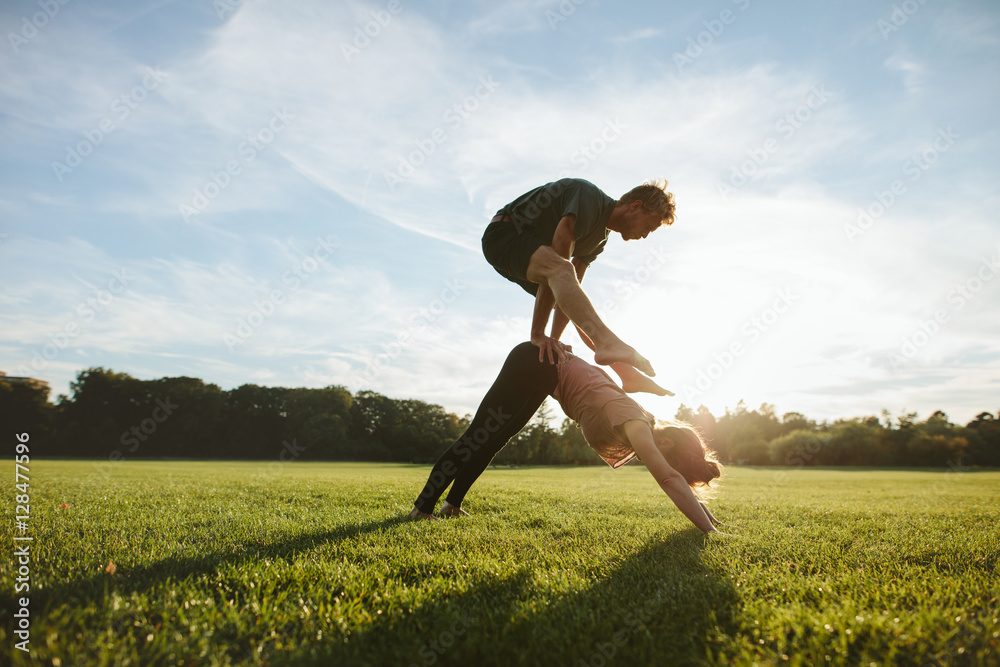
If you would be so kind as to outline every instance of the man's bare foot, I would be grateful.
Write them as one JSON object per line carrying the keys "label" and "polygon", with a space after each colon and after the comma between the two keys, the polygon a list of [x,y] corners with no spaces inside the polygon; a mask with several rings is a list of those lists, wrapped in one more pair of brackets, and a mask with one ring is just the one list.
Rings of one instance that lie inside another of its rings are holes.
{"label": "man's bare foot", "polygon": [[408,513],[407,518],[425,520],[438,520],[438,518],[430,514],[420,511],[415,507]]}
{"label": "man's bare foot", "polygon": [[652,367],[649,361],[647,360],[630,346],[620,341],[618,344],[602,347],[599,346],[595,353],[595,362],[600,365],[610,365],[616,362],[624,363],[635,368],[650,377],[655,376],[655,372]]}
{"label": "man's bare foot", "polygon": [[471,516],[459,507],[452,505],[446,501],[445,501],[438,513],[443,517],[447,518],[466,517]]}
{"label": "man's bare foot", "polygon": [[614,362],[610,366],[620,378],[622,382],[622,388],[629,393],[645,392],[661,396],[673,396],[674,393],[661,387],[651,379],[643,375],[630,365],[619,362]]}

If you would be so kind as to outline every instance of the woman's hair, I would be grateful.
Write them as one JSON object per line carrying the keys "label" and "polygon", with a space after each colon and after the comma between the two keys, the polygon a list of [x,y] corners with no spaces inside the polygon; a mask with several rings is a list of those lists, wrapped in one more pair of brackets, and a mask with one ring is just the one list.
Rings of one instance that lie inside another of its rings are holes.
{"label": "woman's hair", "polygon": [[653,431],[655,444],[671,467],[679,472],[698,495],[709,486],[711,481],[721,476],[722,466],[719,462],[716,453],[706,445],[699,434],[691,425],[684,422],[674,421],[672,422],[659,422]]}
{"label": "woman's hair", "polygon": [[627,204],[633,201],[642,201],[644,211],[651,213],[659,213],[664,226],[672,225],[675,218],[675,206],[673,194],[666,191],[668,184],[666,180],[651,180],[642,185],[635,187],[620,198],[619,203]]}

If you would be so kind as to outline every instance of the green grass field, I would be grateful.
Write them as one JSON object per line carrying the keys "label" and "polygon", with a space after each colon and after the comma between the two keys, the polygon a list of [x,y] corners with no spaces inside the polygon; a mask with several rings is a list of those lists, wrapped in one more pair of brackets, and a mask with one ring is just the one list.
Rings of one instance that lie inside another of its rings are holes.
{"label": "green grass field", "polygon": [[[4,558],[0,664],[119,665],[532,665],[835,664],[916,665],[1000,663],[998,580],[1000,472],[730,469],[711,508],[739,537],[703,536],[684,519],[641,467],[489,469],[465,501],[472,518],[428,523],[400,520],[425,480],[430,466],[378,464],[119,462],[106,477],[90,462],[41,461],[30,464],[30,659],[14,647],[16,558]],[[4,542],[12,545],[16,494],[10,474],[1,485],[5,500]]]}

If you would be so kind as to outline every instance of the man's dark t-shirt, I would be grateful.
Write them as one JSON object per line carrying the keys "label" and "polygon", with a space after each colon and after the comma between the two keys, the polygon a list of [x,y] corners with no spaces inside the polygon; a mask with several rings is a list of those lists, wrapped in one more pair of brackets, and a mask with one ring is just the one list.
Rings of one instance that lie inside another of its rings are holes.
{"label": "man's dark t-shirt", "polygon": [[536,188],[522,195],[497,212],[511,216],[519,232],[530,232],[547,245],[551,245],[557,225],[563,216],[575,214],[574,232],[576,239],[573,256],[589,264],[603,251],[610,233],[606,226],[615,204],[614,200],[590,182],[582,179],[564,178]]}

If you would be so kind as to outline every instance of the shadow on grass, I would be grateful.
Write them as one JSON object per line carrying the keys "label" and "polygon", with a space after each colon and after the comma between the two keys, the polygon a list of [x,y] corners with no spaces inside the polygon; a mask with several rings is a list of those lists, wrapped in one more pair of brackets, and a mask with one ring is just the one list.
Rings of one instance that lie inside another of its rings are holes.
{"label": "shadow on grass", "polygon": [[544,582],[559,572],[524,568],[506,579],[482,578],[462,592],[434,598],[408,613],[379,619],[342,641],[305,646],[269,655],[269,665],[385,664],[414,665],[564,665],[601,667],[606,664],[705,664],[719,649],[718,636],[736,632],[740,601],[728,573],[715,570],[705,563],[703,549],[707,538],[693,529],[650,542],[613,565],[613,569],[580,592],[556,593]]}
{"label": "shadow on grass", "polygon": [[[740,600],[728,574],[706,565],[703,550],[708,538],[692,529],[651,541],[603,568],[593,565],[601,574],[584,590],[565,592],[547,582],[561,573],[527,564],[514,575],[500,579],[484,573],[456,593],[438,595],[405,613],[381,616],[342,635],[333,628],[323,640],[297,643],[293,648],[270,650],[263,654],[229,653],[234,664],[303,665],[449,665],[526,665],[703,664],[712,649],[718,650],[718,635],[735,633]],[[214,574],[224,565],[266,559],[294,560],[302,553],[331,542],[346,541],[380,531],[392,530],[409,521],[400,516],[296,536],[279,542],[251,541],[234,548],[194,556],[170,557],[151,564],[129,568],[123,575],[110,578],[104,573],[67,582],[33,594],[33,607],[42,610],[68,605],[74,608],[103,608],[111,591],[120,596],[149,593],[166,582]]]}
{"label": "shadow on grass", "polygon": [[341,526],[324,531],[298,535],[280,542],[260,540],[249,541],[236,548],[193,556],[168,557],[151,564],[128,567],[112,578],[102,572],[39,590],[32,595],[32,603],[42,610],[50,606],[68,603],[83,606],[103,604],[110,589],[120,595],[147,592],[168,580],[181,580],[216,573],[220,566],[247,561],[257,561],[267,559],[294,559],[301,553],[330,542],[343,541],[374,532],[391,529],[410,520],[402,517],[393,517],[382,520]]}

